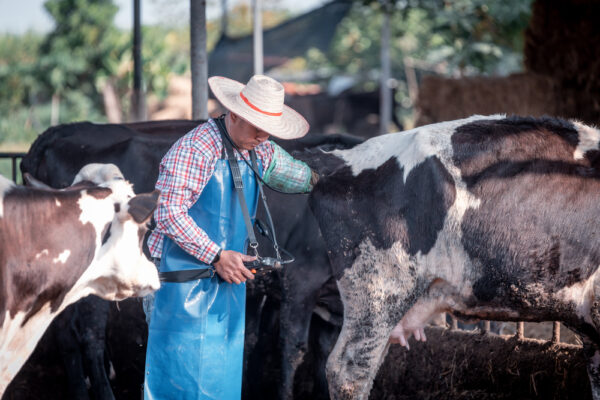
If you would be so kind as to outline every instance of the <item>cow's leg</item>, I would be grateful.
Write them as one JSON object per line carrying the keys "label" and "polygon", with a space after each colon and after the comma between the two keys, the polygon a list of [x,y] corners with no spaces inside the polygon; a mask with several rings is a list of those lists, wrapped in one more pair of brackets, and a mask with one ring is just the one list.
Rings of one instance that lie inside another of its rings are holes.
{"label": "cow's leg", "polygon": [[82,299],[78,305],[78,318],[80,337],[85,363],[91,384],[91,389],[94,399],[99,400],[114,400],[114,397],[107,374],[105,359],[106,333],[106,328],[108,320],[109,308],[109,302],[93,295],[89,297]]}
{"label": "cow's leg", "polygon": [[73,399],[80,399],[85,400],[89,398],[87,387],[85,381],[85,376],[78,338],[75,331],[72,326],[73,319],[76,318],[76,309],[79,303],[75,303],[63,311],[55,320],[52,324],[51,328],[54,334],[57,345],[65,370],[68,383],[69,397]]}
{"label": "cow's leg", "polygon": [[[359,311],[357,306],[351,311],[344,309],[351,315],[345,315],[344,323],[337,342],[328,359],[326,369],[331,399],[366,399],[371,389],[373,381],[386,352],[390,334],[397,322],[397,318],[391,315],[401,315],[397,308],[393,310],[383,309],[367,304],[372,300],[363,298],[365,302]],[[403,309],[408,308],[408,302],[406,298],[399,303]]]}
{"label": "cow's leg", "polygon": [[[588,331],[587,334],[580,329],[574,328],[575,331],[579,333],[583,343],[584,355],[586,359],[588,376],[590,381],[592,396],[594,400],[600,400],[600,341],[599,337],[600,327],[600,280],[597,276],[592,287],[592,295],[593,301],[591,302],[590,315],[595,332]],[[572,329],[573,327],[568,326]]]}
{"label": "cow's leg", "polygon": [[409,263],[397,264],[403,257],[392,252],[369,252],[365,251],[356,260],[351,268],[347,269],[338,281],[338,285],[344,306],[344,322],[337,342],[327,361],[327,378],[332,399],[366,399],[370,391],[377,371],[384,357],[392,330],[425,290],[418,287],[414,267],[408,267]]}
{"label": "cow's leg", "polygon": [[592,396],[594,400],[600,400],[600,347],[590,340],[584,337],[583,338],[584,354],[586,358],[587,366],[587,370],[590,381]]}
{"label": "cow's leg", "polygon": [[[316,316],[315,316],[313,321],[319,320],[323,321],[319,324],[317,324],[316,331],[318,334],[317,346],[314,350],[315,356],[315,371],[314,386],[313,393],[311,397],[316,400],[325,400],[329,399],[328,389],[328,385],[325,372],[327,359],[335,344],[340,332],[340,326],[329,323]],[[311,332],[315,332],[315,329],[311,328]]]}
{"label": "cow's leg", "polygon": [[327,263],[313,265],[301,264],[285,270],[283,278],[283,290],[281,303],[280,330],[280,337],[282,348],[282,376],[279,397],[283,399],[293,398],[293,389],[294,379],[297,369],[302,362],[308,348],[308,337],[311,317],[318,298],[319,291],[331,275],[330,267]]}

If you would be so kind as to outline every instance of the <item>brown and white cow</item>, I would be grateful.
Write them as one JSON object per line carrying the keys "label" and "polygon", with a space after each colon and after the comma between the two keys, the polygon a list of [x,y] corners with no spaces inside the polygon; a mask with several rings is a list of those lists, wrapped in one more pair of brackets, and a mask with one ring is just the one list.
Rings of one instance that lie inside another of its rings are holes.
{"label": "brown and white cow", "polygon": [[[83,182],[63,190],[57,190],[19,186],[0,176],[0,396],[27,359],[51,321],[67,306],[83,297],[93,294],[109,300],[118,300],[133,296],[143,296],[159,288],[157,269],[142,253],[142,239],[146,231],[146,224],[156,205],[158,192],[135,195],[130,184],[123,179],[112,179],[99,185]],[[93,173],[85,176],[93,181]]]}
{"label": "brown and white cow", "polygon": [[466,119],[436,124],[374,138],[352,149],[298,154],[320,172],[321,178],[311,194],[310,202],[323,234],[344,306],[344,320],[341,333],[326,365],[331,397],[335,399],[363,399],[368,397],[376,372],[386,353],[390,339],[406,344],[412,334],[423,340],[422,327],[436,312],[449,311],[460,317],[495,320],[560,321],[582,335],[594,399],[600,398],[600,130],[576,122],[552,118],[529,118],[497,116],[476,116]]}

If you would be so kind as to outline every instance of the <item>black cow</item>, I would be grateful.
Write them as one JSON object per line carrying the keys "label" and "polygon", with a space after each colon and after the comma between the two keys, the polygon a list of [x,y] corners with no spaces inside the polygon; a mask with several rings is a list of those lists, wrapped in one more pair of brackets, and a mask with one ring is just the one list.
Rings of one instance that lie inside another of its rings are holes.
{"label": "black cow", "polygon": [[[380,94],[379,90],[371,91],[363,91],[347,90],[335,96],[324,93],[301,95],[286,95],[286,103],[304,116],[310,124],[310,132],[326,132],[330,131],[341,132],[346,132],[366,139],[375,136],[379,130]],[[393,111],[392,113],[392,122],[402,130],[402,124]],[[392,109],[396,109],[399,105],[394,101],[396,96],[392,95],[393,102]]]}
{"label": "black cow", "polygon": [[0,287],[0,397],[25,362],[50,323],[65,307],[90,294],[95,294],[109,300],[146,295],[159,288],[158,273],[141,251],[140,233],[146,232],[145,223],[150,217],[156,205],[158,193],[134,196],[131,185],[123,180],[112,180],[99,185],[85,183],[63,190],[38,189],[19,186],[0,176]]}
{"label": "black cow", "polygon": [[[265,364],[265,351],[274,356],[273,341],[281,341],[282,361],[276,360],[283,373],[281,393],[286,397],[291,396],[296,369],[308,350],[308,332],[312,312],[318,302],[321,315],[334,324],[341,325],[341,305],[328,263],[324,245],[315,220],[307,205],[308,195],[283,195],[266,189],[280,244],[294,253],[296,261],[287,268],[281,276],[272,276],[256,280],[248,285],[246,344],[246,362],[244,386],[245,397],[263,397],[268,384],[274,389],[280,381],[271,375],[256,379],[245,378],[269,370]],[[126,125],[101,125],[86,123],[69,124],[51,128],[38,138],[21,164],[22,170],[55,187],[63,187],[71,183],[80,166],[91,162],[116,164],[137,190],[152,190],[157,177],[159,162],[174,141],[197,125],[199,121],[156,121]],[[69,372],[76,397],[84,396],[85,390],[83,383],[84,370],[80,360],[87,365],[95,398],[101,398],[109,385],[104,366],[104,329],[108,317],[106,313],[93,314],[77,312],[77,304],[73,309],[77,319],[70,315],[61,317],[72,329],[60,333],[61,343],[72,351],[65,351],[65,362],[72,367]],[[339,135],[310,135],[300,140],[278,142],[289,151],[300,150],[321,145],[331,148],[348,148],[360,143],[361,139]],[[81,307],[105,308],[100,299],[89,297]],[[278,331],[272,324],[279,325],[279,303],[281,299],[281,339],[271,337]],[[259,238],[261,252],[268,252],[271,248],[270,243],[263,238]],[[94,325],[94,330],[82,335],[80,330]],[[322,386],[314,390],[326,393],[323,372]],[[330,334],[323,337],[335,336],[337,332],[334,326]],[[263,210],[259,209],[258,217],[264,221]],[[169,130],[165,135],[159,133],[165,127]],[[81,347],[85,349],[82,354],[75,350]],[[76,341],[83,346],[68,345]],[[141,312],[141,307],[136,305],[135,309]],[[270,285],[267,291],[263,285]]]}
{"label": "black cow", "polygon": [[301,156],[321,173],[321,179],[312,192],[310,202],[326,241],[333,270],[344,305],[344,320],[341,333],[326,365],[331,397],[335,399],[363,399],[368,396],[375,375],[386,353],[390,337],[404,345],[412,334],[422,339],[422,327],[435,312],[448,311],[460,317],[509,321],[560,321],[582,335],[594,400],[600,398],[600,284],[598,268],[600,264],[600,235],[598,226],[600,187],[600,130],[576,122],[550,118],[490,117],[475,116],[467,119],[436,124],[371,139],[350,150],[306,153]]}

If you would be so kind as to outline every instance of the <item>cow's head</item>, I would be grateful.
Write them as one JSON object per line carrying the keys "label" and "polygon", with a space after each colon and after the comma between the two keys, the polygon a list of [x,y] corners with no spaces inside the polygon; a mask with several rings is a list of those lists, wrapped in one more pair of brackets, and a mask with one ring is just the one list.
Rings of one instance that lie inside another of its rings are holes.
{"label": "cow's head", "polygon": [[118,300],[134,296],[143,296],[157,290],[160,286],[157,269],[146,257],[142,250],[143,240],[147,229],[146,225],[156,206],[159,195],[158,190],[151,193],[135,195],[130,183],[121,178],[101,182],[98,186],[110,189],[109,195],[103,198],[93,197],[92,192],[83,195],[79,202],[82,212],[81,216],[82,222],[90,222],[95,227],[97,234],[96,244],[97,248],[93,263],[84,274],[83,281],[92,293],[108,300]]}

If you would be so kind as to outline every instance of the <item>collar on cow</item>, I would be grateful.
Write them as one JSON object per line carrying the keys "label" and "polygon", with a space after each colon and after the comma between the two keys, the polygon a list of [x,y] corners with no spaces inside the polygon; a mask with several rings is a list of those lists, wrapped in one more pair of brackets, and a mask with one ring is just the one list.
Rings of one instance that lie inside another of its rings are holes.
{"label": "collar on cow", "polygon": [[[254,273],[256,269],[267,270],[279,269],[283,264],[287,264],[294,261],[293,255],[284,249],[279,247],[277,241],[274,226],[262,185],[263,182],[257,170],[257,165],[256,154],[254,150],[250,151],[251,164],[249,164],[228,134],[224,121],[224,117],[222,116],[215,120],[222,138],[224,151],[227,157],[232,174],[236,191],[239,199],[251,247],[255,254],[257,260],[250,262],[243,262],[247,267],[253,269]],[[266,213],[270,228],[270,233],[259,219],[256,220],[257,226],[261,234],[272,242],[277,258],[265,257],[261,257],[258,252],[258,244],[250,218],[243,190],[243,184],[238,163],[233,150],[234,145],[235,146],[243,160],[249,165],[257,178],[257,182],[263,205]],[[281,256],[282,251],[289,259],[283,260]]]}

